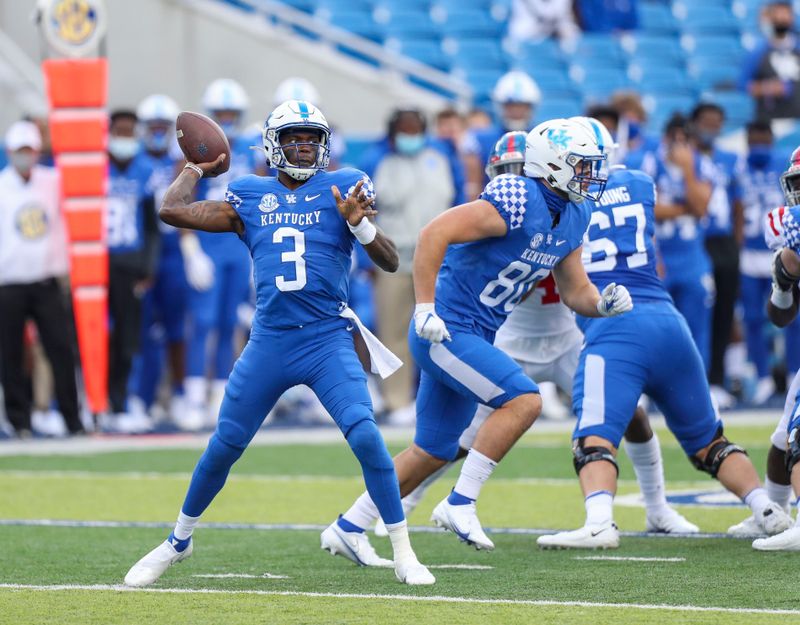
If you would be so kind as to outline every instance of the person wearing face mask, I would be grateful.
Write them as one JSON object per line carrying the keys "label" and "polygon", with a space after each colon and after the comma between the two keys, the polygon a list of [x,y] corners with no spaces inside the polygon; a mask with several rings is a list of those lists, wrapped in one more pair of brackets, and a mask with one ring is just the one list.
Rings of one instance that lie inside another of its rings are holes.
{"label": "person wearing face mask", "polygon": [[[487,163],[490,156],[498,139],[507,132],[514,131],[523,131],[527,132],[532,128],[536,109],[541,100],[541,92],[535,81],[525,72],[515,70],[507,73],[500,77],[493,90],[491,98],[494,109],[495,123],[487,128],[475,131],[474,137],[478,144],[479,150],[478,156],[480,163]],[[488,178],[484,173],[482,185],[488,184]]]}
{"label": "person wearing face mask", "polygon": [[137,132],[138,119],[135,112],[127,110],[116,110],[110,116],[108,149],[109,155],[109,181],[107,231],[107,240],[109,255],[109,310],[112,321],[109,356],[109,401],[113,420],[106,425],[109,429],[127,432],[145,432],[152,426],[148,417],[142,413],[128,412],[127,399],[128,382],[133,358],[140,346],[142,299],[152,284],[158,260],[160,234],[157,223],[153,194],[150,184],[154,171],[148,157],[141,152]]}
{"label": "person wearing face mask", "polygon": [[[439,143],[426,135],[426,119],[419,109],[409,107],[395,110],[389,119],[386,138],[365,155],[363,168],[373,181],[376,193],[377,223],[396,244],[399,256],[399,270],[391,274],[380,272],[376,275],[375,293],[379,339],[406,363],[411,362],[407,338],[407,331],[414,304],[412,261],[419,233],[423,227],[444,210],[463,201],[454,182],[453,163]],[[400,425],[413,423],[415,414],[414,403],[414,372],[412,366],[404,366],[383,382],[383,392],[389,423]]]}
{"label": "person wearing face mask", "polygon": [[627,168],[634,169],[640,168],[645,155],[656,151],[659,146],[659,137],[650,135],[645,133],[645,126],[647,122],[647,113],[642,103],[640,95],[635,92],[622,90],[614,93],[609,103],[610,107],[616,110],[619,120],[616,126],[616,130],[612,133],[619,147],[618,152],[618,158],[625,163]]}
{"label": "person wearing face mask", "polygon": [[[172,384],[171,414],[174,420],[182,414],[183,385],[185,362],[184,333],[188,287],[179,240],[179,230],[158,220],[161,237],[160,253],[153,288],[148,290],[143,300],[141,349],[135,361],[130,385],[132,393],[129,404],[131,412],[147,414],[154,403],[157,387],[162,375],[165,350]],[[153,94],[144,99],[136,109],[139,120],[137,131],[142,147],[141,158],[152,167],[152,175],[148,182],[148,188],[153,193],[155,206],[159,206],[164,193],[175,176],[180,153],[175,136],[175,123],[180,110],[171,98],[162,94]]]}
{"label": "person wearing face mask", "polygon": [[725,119],[724,110],[717,104],[700,102],[691,112],[691,127],[694,141],[700,157],[699,162],[702,177],[710,181],[712,185],[712,193],[708,203],[705,237],[705,245],[712,263],[716,295],[712,320],[712,335],[709,380],[712,392],[716,397],[721,408],[731,407],[736,400],[725,389],[725,355],[731,339],[734,317],[734,310],[739,288],[739,249],[742,238],[743,213],[740,180],[741,165],[735,154],[719,149],[715,144],[721,132]]}
{"label": "person wearing face mask", "polygon": [[[755,405],[764,404],[776,391],[769,364],[771,339],[767,330],[767,314],[763,303],[769,296],[772,280],[772,266],[773,254],[765,243],[764,230],[768,213],[784,203],[780,181],[787,160],[778,154],[773,145],[773,135],[769,121],[756,120],[747,124],[747,135],[748,149],[745,166],[740,176],[744,209],[743,245],[740,256],[741,280],[740,294],[744,315],[744,323],[748,357],[756,369],[758,380],[752,400]],[[800,321],[796,320],[786,327],[785,335],[787,376],[791,379],[800,366]]]}
{"label": "person wearing face mask", "polygon": [[762,27],[765,37],[748,56],[742,66],[739,82],[739,88],[754,96],[756,103],[757,118],[770,120],[795,118],[800,116],[800,45],[794,33],[794,18],[791,0],[772,0],[767,2],[762,12]]}
{"label": "person wearing face mask", "polygon": [[31,436],[31,401],[23,366],[25,324],[29,318],[35,322],[42,345],[53,370],[56,399],[68,430],[73,435],[85,433],[80,420],[75,374],[76,363],[71,340],[73,334],[72,323],[57,278],[68,274],[68,263],[65,232],[60,212],[60,188],[58,172],[52,168],[39,165],[38,161],[42,144],[39,130],[31,121],[19,121],[10,127],[4,139],[9,164],[0,171],[0,382],[3,388],[6,416],[19,437]]}

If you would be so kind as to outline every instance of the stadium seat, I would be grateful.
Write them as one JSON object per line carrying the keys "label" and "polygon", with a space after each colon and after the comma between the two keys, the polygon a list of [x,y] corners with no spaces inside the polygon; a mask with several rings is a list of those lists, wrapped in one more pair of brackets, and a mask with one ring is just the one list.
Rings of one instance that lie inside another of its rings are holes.
{"label": "stadium seat", "polygon": [[638,88],[644,93],[655,94],[683,94],[692,95],[696,92],[696,88],[687,75],[687,69],[667,66],[659,68],[652,67],[646,72],[636,76]]}
{"label": "stadium seat", "polygon": [[571,70],[571,74],[582,91],[584,98],[594,101],[607,99],[614,91],[631,88],[631,82],[624,70],[616,68],[592,68],[586,72],[583,67],[579,69],[573,66]]}
{"label": "stadium seat", "polygon": [[425,38],[439,40],[439,31],[426,12],[406,10],[407,11],[396,11],[391,13],[391,17],[383,25],[386,38],[409,39],[423,39]]}
{"label": "stadium seat", "polygon": [[474,98],[479,100],[490,99],[492,91],[497,81],[503,73],[495,70],[473,70],[471,71],[457,71],[456,74],[461,74],[474,90]]}
{"label": "stadium seat", "polygon": [[678,95],[662,94],[656,97],[652,96],[646,96],[643,101],[648,111],[649,116],[648,121],[648,127],[652,133],[661,133],[665,124],[673,114],[677,112],[688,115],[696,101],[694,97],[685,95]]}
{"label": "stadium seat", "polygon": [[317,7],[317,0],[283,0],[283,4],[287,5],[292,8],[308,13],[313,13]]}
{"label": "stadium seat", "polygon": [[685,46],[693,59],[713,59],[719,62],[730,64],[738,64],[743,54],[744,50],[738,37],[734,36],[718,35],[688,36],[684,41]]}
{"label": "stadium seat", "polygon": [[577,43],[574,51],[571,57],[575,62],[591,64],[596,66],[600,65],[605,67],[616,66],[621,67],[625,64],[625,59],[623,51],[616,39],[604,33],[602,34],[584,34]]}
{"label": "stadium seat", "polygon": [[383,9],[390,11],[419,10],[428,12],[431,4],[431,0],[372,0],[372,4],[374,5],[376,11]]}
{"label": "stadium seat", "polygon": [[583,114],[584,108],[580,100],[576,98],[548,98],[543,100],[536,111],[535,118],[535,123],[539,123],[551,119],[571,117]]}
{"label": "stadium seat", "polygon": [[707,59],[702,57],[698,59],[691,59],[689,65],[689,74],[696,83],[699,91],[708,91],[716,89],[722,90],[727,89],[734,89],[738,80],[740,72],[740,68],[737,64],[723,63],[718,59]]}
{"label": "stadium seat", "polygon": [[409,57],[426,64],[436,69],[447,71],[450,66],[450,60],[443,52],[439,42],[428,39],[417,40],[407,39],[397,41],[397,44],[390,49]]}
{"label": "stadium seat", "polygon": [[578,97],[578,88],[563,69],[559,68],[549,68],[541,67],[529,73],[536,82],[545,97]]}
{"label": "stadium seat", "polygon": [[487,12],[480,10],[470,10],[464,9],[457,12],[451,12],[447,14],[444,20],[438,24],[443,37],[468,38],[488,38],[499,39],[504,28],[503,24],[492,19]]}
{"label": "stadium seat", "polygon": [[685,54],[679,40],[674,36],[659,34],[639,33],[634,36],[623,37],[621,44],[624,50],[634,59],[641,61],[645,59],[652,59],[660,63],[668,62],[673,65],[683,62]]}
{"label": "stadium seat", "polygon": [[506,56],[499,42],[494,40],[480,39],[449,39],[443,42],[443,50],[451,57],[453,66],[472,69],[490,69],[505,70],[507,66]]}
{"label": "stadium seat", "polygon": [[686,17],[680,23],[681,29],[684,33],[693,34],[716,34],[727,33],[738,34],[740,29],[739,22],[732,12],[730,6],[709,5],[704,2],[696,2],[687,5]]}
{"label": "stadium seat", "polygon": [[323,19],[327,19],[332,14],[336,12],[349,11],[359,11],[369,15],[371,13],[374,3],[370,0],[316,0],[316,4],[315,15]]}
{"label": "stadium seat", "polygon": [[747,94],[737,91],[714,91],[702,93],[702,100],[713,102],[721,106],[725,110],[726,116],[726,128],[737,128],[743,125],[752,119],[755,111],[755,106],[752,98]]}
{"label": "stadium seat", "polygon": [[531,68],[540,66],[549,67],[566,67],[565,55],[556,41],[551,39],[547,39],[540,42],[526,42],[520,48],[516,56],[517,62],[525,69],[531,73]]}
{"label": "stadium seat", "polygon": [[660,2],[641,2],[638,7],[640,27],[642,31],[650,33],[674,33],[678,31],[678,23],[669,7],[665,4]]}
{"label": "stadium seat", "polygon": [[329,22],[333,25],[375,42],[383,42],[383,35],[381,27],[375,23],[371,16],[367,13],[356,11],[345,11],[343,10],[332,13],[329,18]]}

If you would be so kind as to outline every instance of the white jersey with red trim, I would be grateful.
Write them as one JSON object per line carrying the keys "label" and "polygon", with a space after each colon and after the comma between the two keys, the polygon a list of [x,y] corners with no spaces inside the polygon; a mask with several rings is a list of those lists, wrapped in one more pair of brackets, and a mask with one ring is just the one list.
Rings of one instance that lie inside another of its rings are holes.
{"label": "white jersey with red trim", "polygon": [[540,364],[552,362],[570,350],[579,349],[583,336],[576,324],[573,312],[561,302],[554,279],[551,274],[538,283],[527,299],[517,305],[497,332],[494,344],[516,360],[523,362]]}

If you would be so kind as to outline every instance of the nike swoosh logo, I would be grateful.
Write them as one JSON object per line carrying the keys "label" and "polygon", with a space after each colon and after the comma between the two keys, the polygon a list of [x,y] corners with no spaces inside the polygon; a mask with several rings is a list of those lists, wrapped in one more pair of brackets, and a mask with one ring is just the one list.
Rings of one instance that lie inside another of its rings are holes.
{"label": "nike swoosh logo", "polygon": [[305,201],[308,202],[313,200],[321,196],[321,194],[317,193],[319,194],[311,195],[305,195]]}
{"label": "nike swoosh logo", "polygon": [[567,242],[566,240],[557,240],[556,242],[556,246],[559,246]]}
{"label": "nike swoosh logo", "polygon": [[596,531],[592,531],[591,534],[592,537],[595,537],[600,534],[606,531],[607,529],[608,528],[603,528],[603,529]]}

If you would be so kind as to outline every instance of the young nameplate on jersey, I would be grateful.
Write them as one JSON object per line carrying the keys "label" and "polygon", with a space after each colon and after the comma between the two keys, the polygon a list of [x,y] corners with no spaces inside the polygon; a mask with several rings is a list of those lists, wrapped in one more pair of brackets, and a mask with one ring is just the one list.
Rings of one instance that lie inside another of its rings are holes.
{"label": "young nameplate on jersey", "polygon": [[[797,317],[800,292],[797,285],[800,278],[800,147],[792,153],[789,167],[780,178],[786,206],[776,208],[765,217],[765,241],[771,249],[776,250],[772,266],[772,292],[766,309],[771,321],[781,328],[789,324]],[[789,387],[782,416],[771,438],[771,445],[767,460],[767,486],[774,501],[784,509],[788,511],[792,495],[800,488],[800,380],[798,371]],[[781,550],[800,551],[800,526],[796,523],[783,532],[774,536],[756,539],[752,545],[756,550],[769,551]],[[752,517],[733,527],[743,533],[754,534]]]}
{"label": "young nameplate on jersey", "polygon": [[578,418],[573,435],[573,462],[585,498],[586,520],[583,528],[540,537],[536,543],[545,548],[617,548],[620,534],[613,520],[613,502],[618,474],[616,451],[642,394],[649,395],[664,415],[667,425],[694,466],[717,479],[749,506],[763,531],[773,534],[787,528],[788,516],[770,500],[744,450],[724,437],[723,425],[712,402],[703,363],[687,325],[658,276],[653,241],[655,225],[655,183],[644,171],[612,168],[604,194],[593,206],[584,246],[584,265],[597,289],[624,280],[637,304],[631,313],[615,320],[579,318],[585,339],[573,387],[573,410]]}
{"label": "young nameplate on jersey", "polygon": [[195,470],[176,525],[169,539],[139,561],[124,578],[127,585],[144,586],[154,582],[170,565],[188,557],[192,550],[192,533],[200,517],[223,486],[231,466],[239,458],[280,396],[289,388],[303,383],[312,389],[336,422],[362,467],[365,483],[386,521],[394,552],[394,561],[382,559],[342,531],[335,522],[322,536],[322,546],[334,553],[343,553],[359,564],[393,567],[398,580],[410,584],[432,584],[436,579],[419,563],[411,547],[393,463],[375,422],[365,374],[358,359],[350,332],[354,324],[360,328],[370,352],[373,369],[385,377],[402,364],[370,334],[347,306],[351,257],[355,241],[363,245],[374,262],[385,271],[395,271],[398,261],[394,245],[368,219],[375,214],[370,180],[361,172],[350,168],[327,173],[330,130],[321,111],[306,101],[287,101],[274,109],[263,129],[263,143],[268,164],[279,172],[277,177],[246,176],[229,182],[225,200],[190,201],[193,187],[203,175],[216,169],[224,155],[211,163],[189,163],[165,195],[160,218],[175,226],[214,232],[234,232],[247,245],[254,263],[257,307],[250,338],[228,381],[216,430]]}
{"label": "young nameplate on jersey", "polygon": [[[513,358],[528,377],[538,383],[552,382],[566,395],[571,395],[573,379],[577,368],[583,335],[576,325],[573,312],[562,303],[554,280],[551,274],[539,282],[509,315],[496,334],[494,345]],[[626,434],[626,450],[631,459],[644,496],[648,531],[693,533],[700,530],[666,503],[663,467],[658,440],[642,408],[637,408],[634,421]],[[505,134],[497,142],[486,166],[486,172],[490,180],[502,174],[523,175],[527,132],[513,131]],[[459,439],[458,460],[466,457],[481,427],[492,412],[491,405],[479,404],[470,424]],[[455,462],[449,462],[402,499],[406,517],[415,509],[428,487],[448,470]],[[593,133],[595,126],[602,133],[603,145],[611,148],[614,140],[603,125],[591,118],[572,118],[586,125]],[[375,527],[375,535],[385,535],[383,524],[379,521]],[[549,400],[543,395],[543,417]]]}
{"label": "young nameplate on jersey", "polygon": [[[633,308],[626,288],[610,284],[601,294],[589,281],[580,260],[580,248],[589,217],[584,200],[600,198],[605,182],[603,165],[605,157],[596,136],[575,122],[561,119],[542,123],[526,135],[524,175],[502,174],[491,180],[478,200],[450,209],[432,220],[421,232],[415,254],[413,272],[417,306],[408,332],[411,352],[421,372],[414,443],[394,459],[403,496],[458,454],[460,436],[469,424],[478,404],[488,404],[493,410],[477,434],[452,494],[435,508],[433,522],[454,532],[461,540],[482,550],[495,547],[482,529],[474,507],[482,485],[505,454],[540,414],[541,401],[536,383],[526,376],[517,362],[493,345],[495,332],[520,300],[552,271],[565,304],[586,316],[614,316]],[[350,526],[360,530],[372,525],[379,513],[367,492],[342,517]]]}

